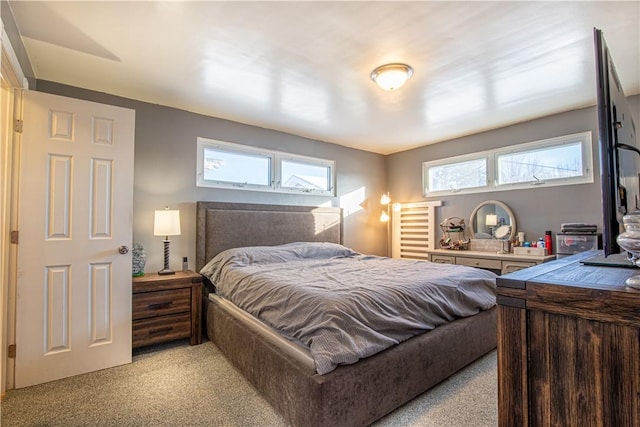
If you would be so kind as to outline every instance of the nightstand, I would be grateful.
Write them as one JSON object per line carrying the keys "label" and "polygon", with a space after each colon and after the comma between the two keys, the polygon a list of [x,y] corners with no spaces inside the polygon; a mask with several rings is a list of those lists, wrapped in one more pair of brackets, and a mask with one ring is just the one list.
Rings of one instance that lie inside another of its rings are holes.
{"label": "nightstand", "polygon": [[191,346],[202,343],[201,318],[202,296],[202,279],[201,275],[191,271],[179,271],[172,275],[159,275],[155,273],[146,274],[132,279],[132,290],[133,294],[132,309],[132,347],[135,348],[189,337]]}

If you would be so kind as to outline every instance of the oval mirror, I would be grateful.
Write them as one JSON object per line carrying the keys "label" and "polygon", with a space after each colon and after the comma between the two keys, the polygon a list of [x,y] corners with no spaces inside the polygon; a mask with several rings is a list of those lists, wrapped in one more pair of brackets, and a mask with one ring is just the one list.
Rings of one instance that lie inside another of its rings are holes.
{"label": "oval mirror", "polygon": [[493,200],[489,200],[482,203],[477,206],[472,213],[470,219],[470,229],[471,237],[477,239],[493,239],[508,240],[513,238],[516,233],[516,223],[514,214],[508,206],[502,202]]}

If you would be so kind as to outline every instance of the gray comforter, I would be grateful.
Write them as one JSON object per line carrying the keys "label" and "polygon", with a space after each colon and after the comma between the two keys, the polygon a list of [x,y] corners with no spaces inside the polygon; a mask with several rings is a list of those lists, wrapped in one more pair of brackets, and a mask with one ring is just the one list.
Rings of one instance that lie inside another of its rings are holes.
{"label": "gray comforter", "polygon": [[237,248],[222,252],[209,262],[201,271],[216,287],[218,293],[265,323],[308,346],[319,374],[330,372],[339,364],[351,364],[416,335],[458,318],[474,315],[495,305],[495,274],[488,271],[468,267],[363,255],[339,245],[328,243],[295,243],[281,246]]}

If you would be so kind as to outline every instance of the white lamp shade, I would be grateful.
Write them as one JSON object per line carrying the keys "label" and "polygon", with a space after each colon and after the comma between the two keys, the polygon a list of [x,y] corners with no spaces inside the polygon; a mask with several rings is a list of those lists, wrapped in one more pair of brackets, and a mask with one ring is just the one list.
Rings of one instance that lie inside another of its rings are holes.
{"label": "white lamp shade", "polygon": [[485,218],[486,224],[486,226],[496,226],[497,224],[497,215],[493,214],[487,214]]}
{"label": "white lamp shade", "polygon": [[154,220],[154,235],[159,236],[164,236],[179,235],[181,234],[179,210],[156,210]]}
{"label": "white lamp shade", "polygon": [[387,205],[389,204],[391,200],[388,193],[381,195],[380,203],[383,205]]}

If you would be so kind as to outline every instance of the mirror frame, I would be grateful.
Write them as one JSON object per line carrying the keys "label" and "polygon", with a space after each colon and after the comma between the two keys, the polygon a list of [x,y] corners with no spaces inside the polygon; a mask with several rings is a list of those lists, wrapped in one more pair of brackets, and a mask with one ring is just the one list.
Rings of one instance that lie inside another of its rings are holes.
{"label": "mirror frame", "polygon": [[[471,238],[475,238],[475,218],[479,210],[483,207],[487,205],[493,204],[498,206],[504,210],[509,215],[511,230],[509,235],[508,240],[512,240],[516,234],[516,220],[512,210],[504,203],[496,200],[489,200],[481,203],[475,208],[471,214],[470,218],[469,227]],[[496,239],[494,236],[494,240],[503,240],[501,239]]]}

